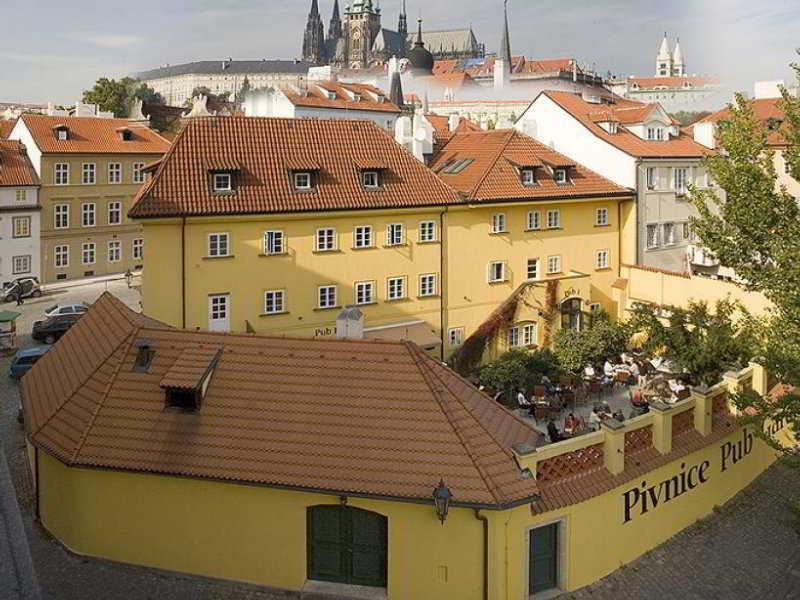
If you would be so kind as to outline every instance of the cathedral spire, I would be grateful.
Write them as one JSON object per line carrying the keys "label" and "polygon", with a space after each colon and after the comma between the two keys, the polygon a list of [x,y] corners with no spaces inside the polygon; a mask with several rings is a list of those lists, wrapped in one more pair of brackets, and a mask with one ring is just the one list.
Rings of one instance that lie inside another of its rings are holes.
{"label": "cathedral spire", "polygon": [[338,0],[334,0],[334,4],[333,11],[329,26],[328,35],[328,40],[337,40],[342,37],[342,24]]}
{"label": "cathedral spire", "polygon": [[504,60],[509,68],[511,68],[512,60],[510,41],[507,5],[509,0],[504,0],[504,21],[500,49],[498,53],[498,59]]}
{"label": "cathedral spire", "polygon": [[312,0],[311,6],[304,34],[302,55],[304,61],[315,64],[319,64],[323,61],[325,52],[324,39],[324,26],[320,14],[317,0]]}
{"label": "cathedral spire", "polygon": [[407,40],[408,32],[407,15],[406,6],[406,2],[407,1],[403,0],[401,12],[399,16],[398,27],[398,33],[404,44]]}

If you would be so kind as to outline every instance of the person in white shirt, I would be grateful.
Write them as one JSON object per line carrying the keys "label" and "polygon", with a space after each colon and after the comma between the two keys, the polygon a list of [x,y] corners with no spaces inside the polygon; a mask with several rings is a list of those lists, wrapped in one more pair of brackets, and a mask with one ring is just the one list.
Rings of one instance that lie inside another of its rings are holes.
{"label": "person in white shirt", "polygon": [[604,364],[604,368],[603,366],[605,376],[609,378],[613,378],[614,374],[614,367],[608,359],[607,359]]}
{"label": "person in white shirt", "polygon": [[520,390],[518,393],[517,397],[518,405],[523,408],[527,408],[531,406],[530,402],[526,398],[524,393]]}
{"label": "person in white shirt", "polygon": [[589,424],[590,428],[594,431],[599,431],[602,420],[596,408],[592,410],[589,416]]}
{"label": "person in white shirt", "polygon": [[584,369],[584,378],[588,379],[592,379],[595,378],[595,370],[593,366],[589,365],[587,365]]}

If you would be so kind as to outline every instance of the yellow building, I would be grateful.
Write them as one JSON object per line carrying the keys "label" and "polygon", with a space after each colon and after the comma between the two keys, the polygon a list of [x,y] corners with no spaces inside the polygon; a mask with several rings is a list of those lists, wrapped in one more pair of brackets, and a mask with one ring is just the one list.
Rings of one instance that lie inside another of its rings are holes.
{"label": "yellow building", "polygon": [[170,145],[167,141],[145,126],[123,119],[109,119],[89,117],[56,117],[25,114],[19,119],[9,138],[22,141],[41,180],[39,196],[41,207],[41,272],[43,281],[47,282],[113,274],[141,268],[144,250],[141,226],[127,217],[132,200],[145,180],[144,166],[161,158]]}
{"label": "yellow building", "polygon": [[[752,366],[671,406],[655,403],[650,413],[623,423],[608,421],[600,431],[541,447],[540,434],[410,342],[290,339],[178,330],[131,311],[106,294],[23,379],[21,388],[38,515],[43,525],[73,553],[286,589],[394,600],[526,600],[586,586],[664,541],[731,498],[774,460],[774,451],[730,417],[727,392],[747,386],[765,393],[764,370]],[[773,428],[778,438],[786,434],[778,423]]]}
{"label": "yellow building", "polygon": [[453,351],[523,283],[532,297],[518,316],[520,345],[540,344],[545,328],[535,306],[544,306],[547,280],[558,288],[558,311],[565,310],[565,323],[574,325],[595,306],[614,310],[610,289],[619,272],[620,229],[630,193],[514,131],[457,134],[440,153],[432,171],[421,164],[372,123],[306,120],[211,118],[190,122],[139,196],[130,216],[143,224],[147,244],[160,250],[147,259],[143,282],[144,312],[172,325],[190,328],[325,338],[336,334],[336,317],[344,306],[357,305],[364,316],[365,338],[411,339],[443,356]]}

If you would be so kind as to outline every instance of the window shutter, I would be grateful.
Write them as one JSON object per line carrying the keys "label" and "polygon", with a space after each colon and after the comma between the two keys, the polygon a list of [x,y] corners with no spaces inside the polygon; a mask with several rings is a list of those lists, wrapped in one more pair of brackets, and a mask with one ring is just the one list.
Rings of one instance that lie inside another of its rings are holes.
{"label": "window shutter", "polygon": [[310,578],[323,581],[346,582],[347,578],[345,566],[347,560],[345,523],[342,508],[338,506],[320,506],[309,509],[309,549],[308,553]]}

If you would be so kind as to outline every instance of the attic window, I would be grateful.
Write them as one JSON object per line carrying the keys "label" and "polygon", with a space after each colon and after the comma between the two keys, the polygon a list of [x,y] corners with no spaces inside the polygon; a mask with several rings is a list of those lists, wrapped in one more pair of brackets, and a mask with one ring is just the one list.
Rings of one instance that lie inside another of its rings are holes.
{"label": "attic window", "polygon": [[166,407],[184,411],[193,412],[198,411],[200,407],[200,401],[199,394],[196,390],[180,389],[166,389]]}
{"label": "attic window", "polygon": [[353,96],[353,102],[360,102],[361,100],[361,95],[356,93],[354,93]]}
{"label": "attic window", "polygon": [[53,128],[55,135],[56,139],[60,141],[64,141],[68,140],[69,136],[69,131],[66,125],[57,125]]}
{"label": "attic window", "polygon": [[329,100],[336,100],[336,93],[332,91],[328,90],[326,90],[326,95]]}
{"label": "attic window", "polygon": [[451,164],[447,167],[441,170],[444,174],[453,175],[457,174],[463,171],[467,167],[475,161],[472,159],[461,159],[463,160],[458,160]]}
{"label": "attic window", "polygon": [[362,183],[364,188],[369,189],[377,189],[380,183],[379,172],[374,170],[362,171]]}
{"label": "attic window", "polygon": [[155,355],[155,352],[148,341],[140,341],[136,343],[137,351],[137,355],[134,364],[133,370],[136,372],[148,372],[153,359]]}
{"label": "attic window", "polygon": [[313,185],[312,173],[308,171],[301,171],[293,173],[294,187],[295,189],[301,191],[307,191],[312,189]]}
{"label": "attic window", "polygon": [[122,141],[131,141],[133,138],[133,133],[130,129],[126,128],[117,129],[117,133]]}
{"label": "attic window", "polygon": [[608,122],[607,123],[607,129],[608,133],[612,134],[616,134],[618,131],[618,122],[614,121],[610,121]]}
{"label": "attic window", "polygon": [[554,168],[554,179],[557,184],[568,184],[568,169],[564,167]]}
{"label": "attic window", "polygon": [[528,186],[532,186],[536,185],[535,169],[530,167],[521,169],[521,181],[523,185]]}
{"label": "attic window", "polygon": [[215,193],[228,193],[233,191],[233,180],[231,172],[217,172],[212,174],[212,188]]}

